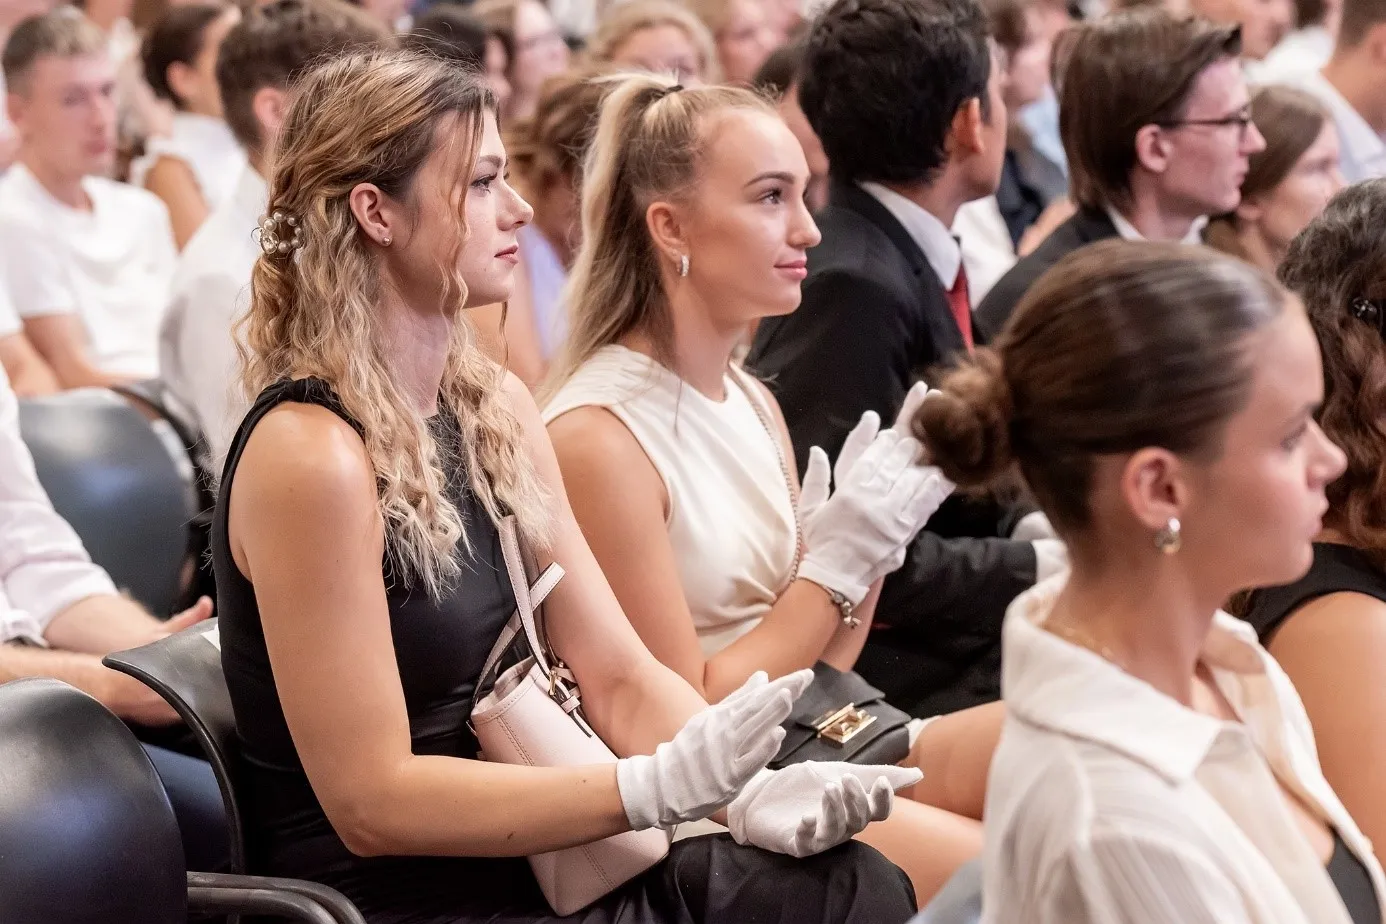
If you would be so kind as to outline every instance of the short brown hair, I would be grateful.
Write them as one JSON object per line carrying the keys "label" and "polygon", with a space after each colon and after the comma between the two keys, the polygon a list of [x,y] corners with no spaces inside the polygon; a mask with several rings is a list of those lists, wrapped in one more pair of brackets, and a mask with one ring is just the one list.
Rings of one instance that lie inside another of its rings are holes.
{"label": "short brown hair", "polygon": [[99,28],[74,7],[60,7],[48,13],[26,19],[15,28],[5,45],[0,62],[7,86],[11,88],[22,88],[25,79],[38,59],[47,55],[66,58],[105,54],[106,40]]}
{"label": "short brown hair", "polygon": [[[1317,98],[1301,90],[1285,86],[1267,86],[1257,89],[1251,100],[1251,119],[1266,141],[1266,148],[1250,157],[1248,171],[1241,185],[1241,198],[1245,201],[1273,190],[1288,176],[1303,155],[1317,140],[1331,114]],[[1234,256],[1245,257],[1236,239],[1236,215],[1232,214],[1213,218],[1204,237],[1210,245]]]}
{"label": "short brown hair", "polygon": [[1386,21],[1386,4],[1379,0],[1344,0],[1338,34],[1338,46],[1344,48],[1353,48],[1360,45],[1372,28]]}
{"label": "short brown hair", "polygon": [[987,17],[992,34],[999,46],[1009,54],[1013,55],[1024,46],[1029,35],[1027,13],[1034,0],[979,0]]}
{"label": "short brown hair", "polygon": [[1075,28],[1065,44],[1065,61],[1059,86],[1061,135],[1070,168],[1070,195],[1078,205],[1092,209],[1125,204],[1130,190],[1130,175],[1137,162],[1134,137],[1143,126],[1178,119],[1200,74],[1213,64],[1241,54],[1240,27],[1215,25],[1200,19],[1179,19],[1158,8],[1116,14]]}
{"label": "short brown hair", "polygon": [[[1340,532],[1349,543],[1362,550],[1378,568],[1386,569],[1386,435],[1381,424],[1381,409],[1386,406],[1386,349],[1380,321],[1386,308],[1386,237],[1380,231],[1386,224],[1386,180],[1374,179],[1351,186],[1334,197],[1325,210],[1294,240],[1279,270],[1280,279],[1304,301],[1322,353],[1325,393],[1318,421],[1326,436],[1344,451],[1348,463],[1344,474],[1325,488],[1330,507],[1324,524]],[[1376,310],[1376,321],[1358,315],[1364,308]]]}
{"label": "short brown hair", "polygon": [[932,462],[961,488],[986,488],[1018,473],[1063,537],[1070,540],[1090,530],[1095,460],[1154,446],[1196,459],[1216,459],[1221,454],[1226,423],[1250,400],[1253,358],[1248,355],[1246,337],[1279,316],[1291,297],[1266,274],[1248,264],[1202,247],[1111,239],[1071,252],[1030,289],[992,348],[980,348],[974,357],[939,380],[940,394],[923,403],[913,425]]}
{"label": "short brown hair", "polygon": [[252,105],[255,94],[263,88],[287,89],[293,81],[314,64],[353,50],[391,47],[395,39],[385,28],[361,10],[339,0],[279,0],[250,11],[227,35],[219,50],[216,72],[226,121],[240,144],[255,156],[264,153],[265,141]]}

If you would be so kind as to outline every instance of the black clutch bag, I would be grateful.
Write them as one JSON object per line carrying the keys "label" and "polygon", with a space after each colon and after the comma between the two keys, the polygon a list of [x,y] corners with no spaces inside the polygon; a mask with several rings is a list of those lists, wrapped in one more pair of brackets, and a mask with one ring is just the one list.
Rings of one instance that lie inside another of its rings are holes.
{"label": "black clutch bag", "polygon": [[861,764],[892,765],[901,762],[909,753],[908,729],[909,715],[885,702],[883,693],[854,672],[842,672],[820,661],[814,667],[814,682],[796,704],[789,720],[783,724],[786,735],[779,752],[769,765],[773,769],[804,761],[849,762]]}

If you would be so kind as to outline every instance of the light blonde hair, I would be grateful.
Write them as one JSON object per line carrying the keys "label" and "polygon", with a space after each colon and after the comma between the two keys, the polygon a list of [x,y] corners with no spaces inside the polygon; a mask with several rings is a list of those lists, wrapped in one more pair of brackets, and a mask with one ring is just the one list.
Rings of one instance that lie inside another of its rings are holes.
{"label": "light blonde hair", "polygon": [[61,7],[40,16],[32,17],[20,23],[11,34],[3,47],[0,64],[6,82],[12,91],[25,89],[25,81],[36,61],[45,56],[68,58],[102,55],[106,53],[107,41],[101,30],[79,10],[73,7]]}
{"label": "light blonde hair", "polygon": [[438,267],[444,313],[456,317],[438,401],[455,415],[462,433],[462,459],[444,458],[424,419],[393,377],[379,309],[381,271],[349,206],[348,195],[357,184],[371,182],[392,198],[408,203],[415,198],[414,180],[434,149],[436,131],[448,120],[457,117],[470,140],[459,154],[458,174],[470,178],[488,111],[494,112],[494,101],[480,80],[445,62],[406,51],[348,54],[309,73],[300,83],[278,138],[269,185],[268,210],[294,216],[303,232],[303,248],[294,256],[262,255],[254,266],[250,311],[239,328],[243,386],[251,397],[281,379],[317,377],[331,385],[345,412],[357,421],[376,477],[379,507],[391,544],[392,561],[406,581],[418,581],[435,597],[461,572],[456,553],[459,538],[469,550],[459,511],[446,495],[447,470],[462,464],[474,492],[493,519],[513,511],[527,540],[543,545],[549,534],[547,496],[523,446],[521,428],[500,392],[505,371],[482,356],[463,314],[467,288],[455,266],[467,232],[459,206],[452,258]]}
{"label": "light blonde hair", "polygon": [[682,30],[695,48],[701,60],[702,80],[710,84],[721,83],[722,76],[714,38],[708,26],[685,5],[670,0],[631,0],[610,9],[598,25],[587,46],[587,57],[593,62],[610,63],[614,53],[634,34],[643,30],[665,26],[672,26]]}
{"label": "light blonde hair", "polygon": [[653,75],[632,74],[610,79],[615,85],[606,98],[585,163],[582,208],[582,244],[573,266],[566,295],[571,330],[541,394],[546,401],[597,351],[638,330],[650,338],[658,361],[672,368],[672,321],[659,267],[662,259],[646,226],[646,211],[654,201],[686,201],[692,192],[706,148],[703,127],[712,114],[735,108],[775,113],[765,98],[748,89],[718,86],[674,90],[672,80]]}

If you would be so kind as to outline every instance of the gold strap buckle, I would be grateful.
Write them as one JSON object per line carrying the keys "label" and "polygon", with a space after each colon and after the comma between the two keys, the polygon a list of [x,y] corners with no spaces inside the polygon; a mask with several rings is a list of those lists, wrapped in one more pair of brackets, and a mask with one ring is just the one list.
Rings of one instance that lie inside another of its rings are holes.
{"label": "gold strap buckle", "polygon": [[840,746],[844,746],[853,738],[876,721],[876,717],[850,703],[840,709],[826,714],[813,723],[820,737],[829,740]]}

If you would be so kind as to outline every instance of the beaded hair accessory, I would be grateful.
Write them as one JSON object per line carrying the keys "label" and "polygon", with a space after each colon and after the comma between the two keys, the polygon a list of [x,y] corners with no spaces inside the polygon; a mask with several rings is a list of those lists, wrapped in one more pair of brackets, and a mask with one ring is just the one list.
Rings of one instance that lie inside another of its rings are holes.
{"label": "beaded hair accessory", "polygon": [[288,256],[304,247],[304,232],[296,216],[276,208],[270,215],[263,218],[257,230],[259,243],[264,254],[271,256]]}
{"label": "beaded hair accessory", "polygon": [[1371,326],[1386,335],[1386,311],[1383,311],[1383,305],[1381,300],[1359,297],[1354,299],[1350,306],[1353,316],[1359,320]]}

